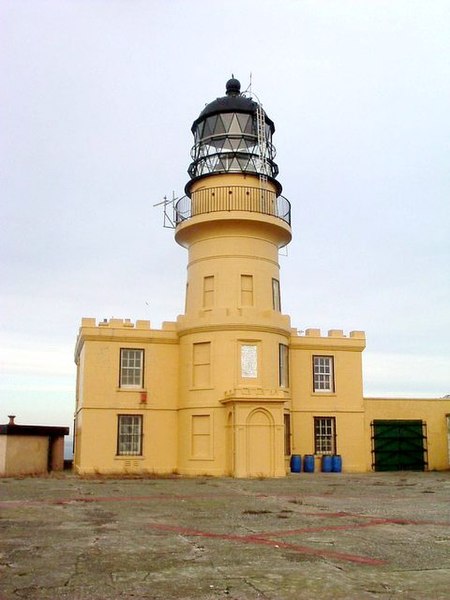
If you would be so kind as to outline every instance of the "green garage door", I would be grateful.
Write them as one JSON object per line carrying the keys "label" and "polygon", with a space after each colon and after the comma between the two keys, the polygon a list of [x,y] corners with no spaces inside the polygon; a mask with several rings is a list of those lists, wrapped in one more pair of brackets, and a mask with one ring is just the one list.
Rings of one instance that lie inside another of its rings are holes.
{"label": "green garage door", "polygon": [[424,470],[426,465],[426,424],[419,420],[375,420],[372,424],[372,446],[373,466],[375,471]]}

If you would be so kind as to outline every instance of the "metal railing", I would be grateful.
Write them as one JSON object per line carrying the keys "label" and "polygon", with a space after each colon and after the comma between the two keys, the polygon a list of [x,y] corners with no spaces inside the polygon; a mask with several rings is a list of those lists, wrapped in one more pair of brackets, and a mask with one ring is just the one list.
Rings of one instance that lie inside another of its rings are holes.
{"label": "metal railing", "polygon": [[284,196],[277,196],[274,191],[256,187],[238,186],[223,186],[203,189],[192,192],[191,197],[185,196],[178,200],[174,206],[174,222],[176,226],[184,221],[198,215],[222,211],[228,212],[235,211],[253,212],[272,216],[280,219],[290,225],[291,221],[291,204]]}

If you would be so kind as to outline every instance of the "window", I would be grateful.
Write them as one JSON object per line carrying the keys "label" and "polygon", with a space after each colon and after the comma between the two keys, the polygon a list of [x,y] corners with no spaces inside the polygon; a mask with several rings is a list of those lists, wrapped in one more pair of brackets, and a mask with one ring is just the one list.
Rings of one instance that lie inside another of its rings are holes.
{"label": "window", "polygon": [[208,276],[203,278],[203,308],[211,308],[214,303],[214,276]]}
{"label": "window", "polygon": [[291,419],[289,414],[284,414],[284,447],[285,455],[288,456],[291,454]]}
{"label": "window", "polygon": [[189,287],[189,283],[186,283],[185,301],[185,313],[188,312],[188,301]]}
{"label": "window", "polygon": [[253,306],[253,275],[241,275],[241,306]]}
{"label": "window", "polygon": [[192,445],[191,452],[193,458],[209,458],[211,454],[211,417],[208,415],[192,415]]}
{"label": "window", "polygon": [[313,356],[313,386],[314,392],[334,392],[334,373],[333,356]]}
{"label": "window", "polygon": [[144,349],[134,349],[122,348],[120,351],[120,387],[130,387],[143,388],[143,376],[144,354]]}
{"label": "window", "polygon": [[279,280],[278,280],[274,278],[272,280],[272,292],[273,306],[273,310],[280,312],[281,311],[281,307],[280,288]]}
{"label": "window", "polygon": [[335,417],[314,417],[314,448],[315,454],[336,454]]}
{"label": "window", "polygon": [[279,386],[285,388],[289,387],[289,347],[284,344],[279,344]]}
{"label": "window", "polygon": [[255,345],[241,344],[241,378],[257,378],[257,346]]}
{"label": "window", "polygon": [[132,456],[142,455],[142,425],[143,419],[142,415],[118,415],[118,427],[117,450],[117,455],[122,456]]}
{"label": "window", "polygon": [[193,387],[204,388],[211,386],[211,343],[209,342],[193,343]]}

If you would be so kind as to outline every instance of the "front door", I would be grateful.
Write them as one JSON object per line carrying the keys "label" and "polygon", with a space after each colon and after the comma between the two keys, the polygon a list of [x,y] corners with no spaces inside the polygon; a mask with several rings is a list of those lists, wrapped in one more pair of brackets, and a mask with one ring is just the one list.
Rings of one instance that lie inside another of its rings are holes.
{"label": "front door", "polygon": [[272,477],[274,474],[274,467],[273,428],[271,416],[265,410],[257,409],[250,414],[247,421],[247,476],[252,477]]}

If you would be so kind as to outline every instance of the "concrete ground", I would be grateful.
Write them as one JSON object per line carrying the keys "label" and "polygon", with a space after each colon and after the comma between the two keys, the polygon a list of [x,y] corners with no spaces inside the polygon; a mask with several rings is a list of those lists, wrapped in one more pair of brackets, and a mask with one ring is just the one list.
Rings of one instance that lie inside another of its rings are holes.
{"label": "concrete ground", "polygon": [[284,479],[245,480],[204,478],[139,479],[82,479],[70,474],[46,478],[0,479],[0,599],[71,599],[84,600],[138,598],[161,599],[311,599],[367,598],[450,599],[450,473],[403,473],[341,474],[293,474]]}

